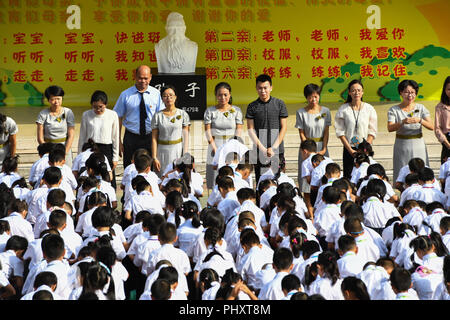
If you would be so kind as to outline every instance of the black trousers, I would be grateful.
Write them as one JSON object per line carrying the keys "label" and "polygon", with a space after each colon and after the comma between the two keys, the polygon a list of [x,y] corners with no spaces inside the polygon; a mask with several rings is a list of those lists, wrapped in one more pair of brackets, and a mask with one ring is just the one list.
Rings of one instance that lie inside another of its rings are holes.
{"label": "black trousers", "polygon": [[[445,161],[445,156],[449,149],[443,144],[442,143],[441,159],[441,164],[443,164],[446,160]],[[450,133],[447,133],[446,135],[447,141],[449,141],[450,143]]]}
{"label": "black trousers", "polygon": [[[354,165],[354,157],[349,153],[345,147],[343,149],[343,174],[345,178],[351,179],[351,175]],[[356,150],[355,148],[352,149]]]}
{"label": "black trousers", "polygon": [[[101,152],[105,155],[108,160],[110,166],[112,169],[113,163],[112,159],[113,155],[113,151],[112,144],[104,144],[96,143],[96,144]],[[112,179],[111,184],[114,189],[116,189],[116,179],[115,170],[113,170],[112,173]]]}
{"label": "black trousers", "polygon": [[131,164],[131,160],[134,152],[138,149],[142,148],[148,150],[149,154],[151,155],[152,138],[152,134],[150,133],[146,135],[142,136],[138,134],[135,134],[127,130],[126,130],[124,135],[123,142],[124,149],[123,156],[123,163],[124,169]]}

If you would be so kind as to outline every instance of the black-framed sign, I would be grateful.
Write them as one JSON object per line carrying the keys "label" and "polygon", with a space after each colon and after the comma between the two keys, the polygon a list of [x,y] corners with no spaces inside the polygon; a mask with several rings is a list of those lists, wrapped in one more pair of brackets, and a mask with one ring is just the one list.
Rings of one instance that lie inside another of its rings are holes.
{"label": "black-framed sign", "polygon": [[176,88],[177,94],[177,106],[187,112],[191,120],[203,120],[207,104],[207,92],[205,68],[197,68],[195,73],[175,74],[168,74],[158,73],[157,70],[152,68],[152,78],[150,85],[158,89],[159,90],[166,85],[172,85]]}

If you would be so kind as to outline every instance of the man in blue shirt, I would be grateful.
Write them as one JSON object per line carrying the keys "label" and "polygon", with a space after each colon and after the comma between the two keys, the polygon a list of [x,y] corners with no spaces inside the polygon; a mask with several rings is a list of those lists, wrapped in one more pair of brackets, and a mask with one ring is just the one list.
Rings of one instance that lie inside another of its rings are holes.
{"label": "man in blue shirt", "polygon": [[120,95],[113,110],[118,114],[119,122],[120,138],[122,131],[122,125],[125,129],[123,143],[120,139],[120,154],[123,155],[123,165],[125,169],[131,162],[132,155],[137,149],[142,148],[147,149],[151,155],[152,134],[151,133],[151,119],[155,113],[165,108],[162,102],[159,90],[149,85],[152,77],[150,66],[142,65],[136,69],[135,85],[123,91]]}

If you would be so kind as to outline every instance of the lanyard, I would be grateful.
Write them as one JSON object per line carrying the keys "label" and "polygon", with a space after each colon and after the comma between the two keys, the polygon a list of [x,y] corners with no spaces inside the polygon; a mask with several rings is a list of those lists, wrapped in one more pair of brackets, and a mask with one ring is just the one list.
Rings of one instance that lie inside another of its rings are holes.
{"label": "lanyard", "polygon": [[358,116],[356,116],[355,111],[352,106],[352,109],[351,107],[355,120],[355,133],[359,132],[358,131],[358,126],[359,118],[361,111],[362,103],[360,109],[358,112]]}

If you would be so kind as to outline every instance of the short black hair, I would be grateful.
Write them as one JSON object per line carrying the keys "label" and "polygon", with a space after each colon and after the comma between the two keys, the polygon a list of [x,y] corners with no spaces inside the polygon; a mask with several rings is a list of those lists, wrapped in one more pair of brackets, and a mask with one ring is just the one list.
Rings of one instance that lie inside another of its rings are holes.
{"label": "short black hair", "polygon": [[317,93],[319,96],[321,93],[321,89],[317,84],[309,83],[311,84],[307,84],[304,88],[304,97],[307,98],[314,93]]}
{"label": "short black hair", "polygon": [[151,293],[152,299],[157,300],[168,300],[171,296],[171,289],[169,281],[168,281],[164,279],[158,279],[152,284],[151,289]]}
{"label": "short black hair", "polygon": [[344,253],[356,247],[356,242],[354,238],[348,235],[343,235],[339,237],[338,242],[338,246],[340,250]]}
{"label": "short black hair", "polygon": [[92,103],[100,101],[104,103],[106,105],[108,101],[108,99],[107,95],[104,91],[98,90],[97,90],[92,94],[90,103],[92,104]]}
{"label": "short black hair", "polygon": [[401,81],[398,86],[398,93],[400,94],[409,86],[411,86],[415,91],[416,95],[417,95],[419,90],[419,86],[417,82],[413,80],[406,79],[402,81]]}
{"label": "short black hair", "polygon": [[411,286],[411,275],[409,271],[403,268],[397,267],[391,272],[390,276],[390,280],[392,287],[401,292],[407,291]]}
{"label": "short black hair", "polygon": [[281,248],[276,249],[273,255],[273,263],[275,267],[281,270],[285,270],[289,268],[292,264],[293,260],[293,254],[291,250],[283,247]]}
{"label": "short black hair", "polygon": [[256,85],[258,82],[262,82],[262,83],[266,82],[266,81],[270,83],[271,86],[272,84],[272,79],[269,75],[265,74],[261,74],[256,77]]}
{"label": "short black hair", "polygon": [[56,184],[60,181],[62,177],[62,173],[60,168],[56,167],[47,167],[49,168],[45,169],[44,174],[42,179],[47,183],[51,185],[55,185]]}
{"label": "short black hair", "polygon": [[47,88],[46,89],[44,93],[44,94],[48,101],[49,100],[51,96],[64,96],[64,90],[60,87],[56,85],[52,85],[54,86],[50,86]]}

